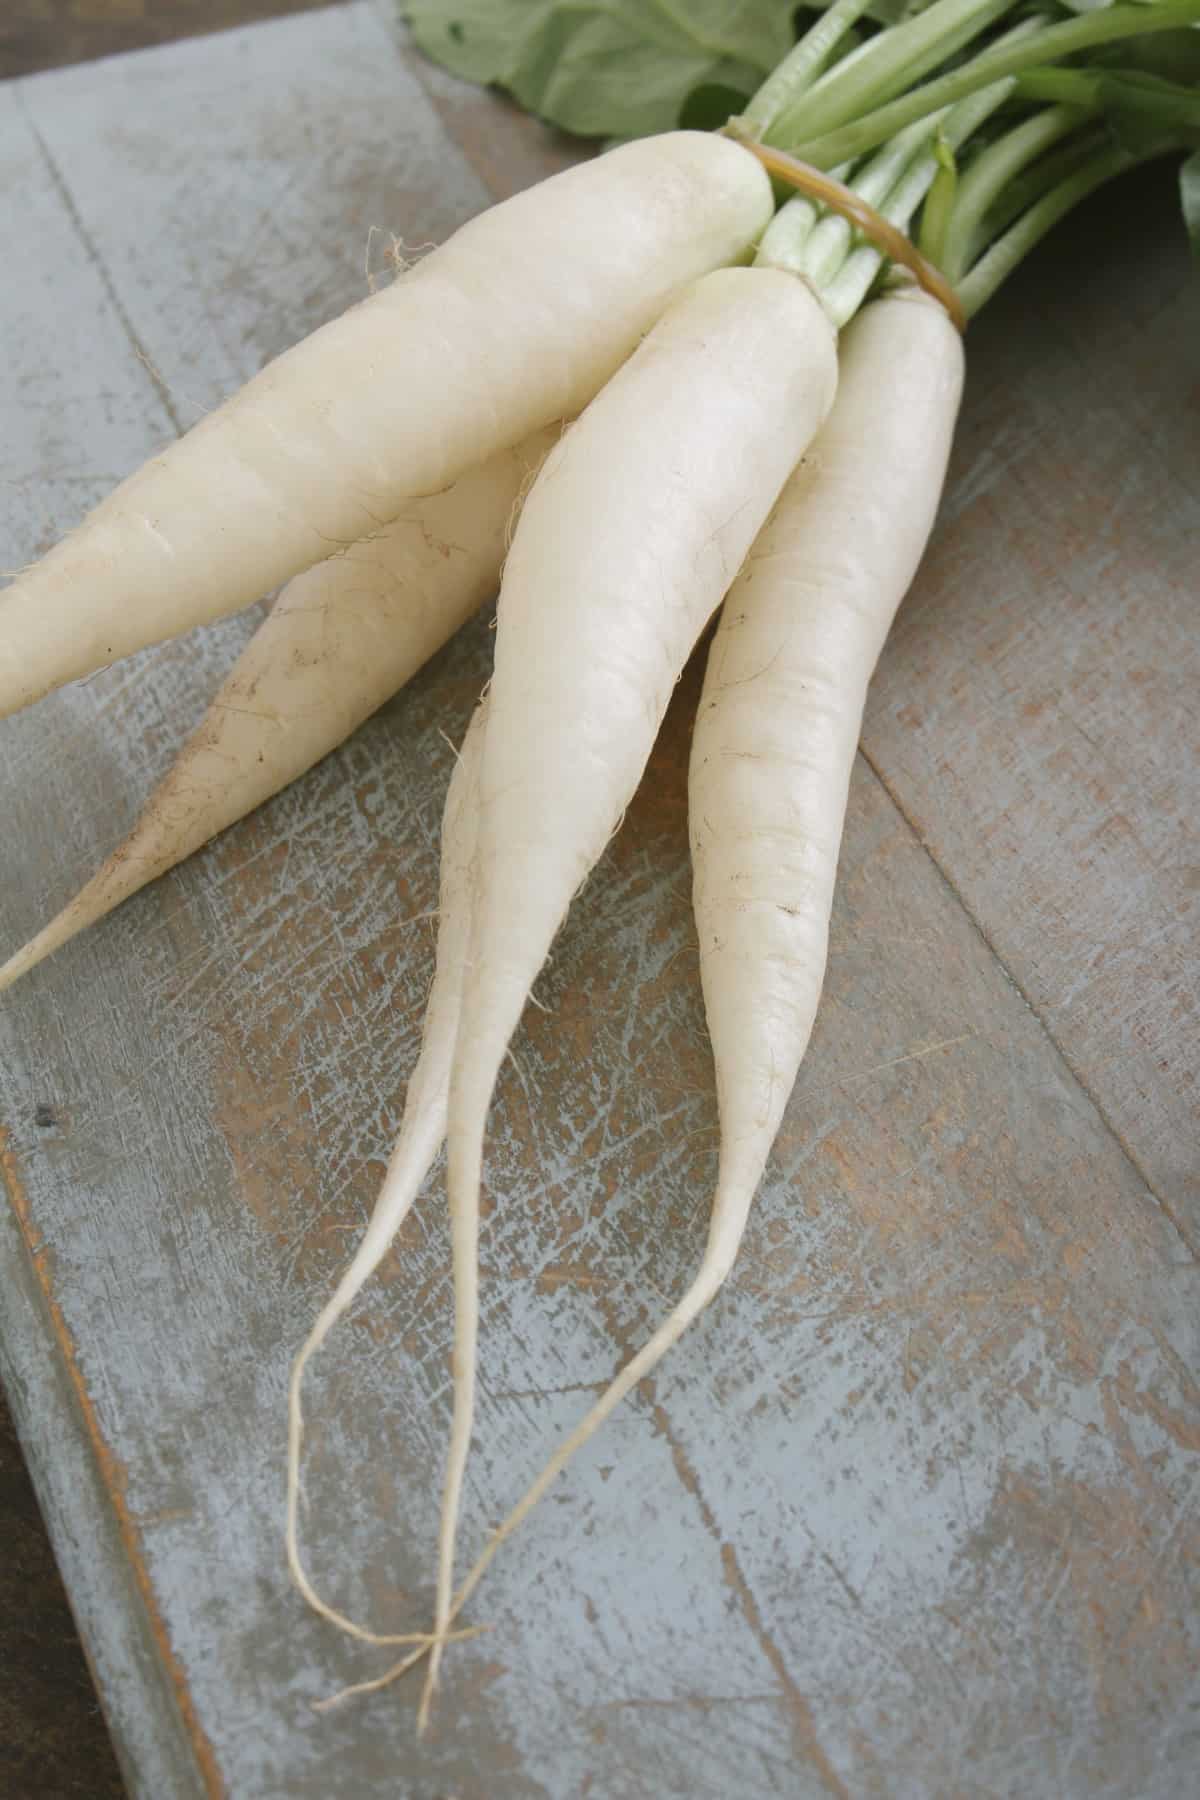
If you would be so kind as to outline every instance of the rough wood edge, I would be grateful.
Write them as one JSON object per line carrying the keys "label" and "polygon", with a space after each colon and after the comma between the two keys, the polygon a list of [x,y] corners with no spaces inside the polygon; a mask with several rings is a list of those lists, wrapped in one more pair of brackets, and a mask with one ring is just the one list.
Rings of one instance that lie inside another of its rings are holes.
{"label": "rough wood edge", "polygon": [[[126,1473],[105,1437],[79,1361],[76,1345],[54,1290],[52,1251],[42,1242],[8,1130],[0,1126],[0,1179],[9,1205],[0,1211],[0,1255],[5,1303],[0,1310],[0,1374],[94,1681],[96,1668],[136,1660],[142,1682],[148,1666],[161,1673],[163,1705],[151,1707],[135,1719],[110,1682],[97,1686],[121,1771],[132,1794],[145,1793],[149,1800],[169,1800],[161,1784],[164,1764],[187,1782],[172,1788],[171,1794],[203,1794],[207,1800],[224,1800],[226,1790],[212,1745],[201,1728],[184,1674],[172,1647],[143,1552],[141,1534],[125,1498]],[[115,1580],[90,1618],[77,1603],[79,1595],[120,1569],[132,1579]],[[97,1528],[115,1541],[111,1559],[91,1559],[82,1567],[87,1536]],[[40,1353],[36,1330],[52,1336],[59,1355],[51,1364]],[[42,1376],[33,1395],[35,1370]]]}

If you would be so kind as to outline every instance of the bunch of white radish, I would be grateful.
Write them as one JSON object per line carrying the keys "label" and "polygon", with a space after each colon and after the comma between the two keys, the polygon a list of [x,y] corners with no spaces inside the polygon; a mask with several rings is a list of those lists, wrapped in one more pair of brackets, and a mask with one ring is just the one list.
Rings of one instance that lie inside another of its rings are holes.
{"label": "bunch of white radish", "polygon": [[[430,1652],[424,1717],[452,1625],[490,1560],[576,1451],[713,1298],[731,1267],[818,1009],[847,791],[869,677],[933,525],[962,388],[962,342],[943,305],[910,283],[888,283],[882,244],[957,308],[973,311],[1066,207],[1133,158],[1090,140],[1099,103],[1030,111],[1021,73],[1088,47],[1098,27],[1026,20],[953,74],[907,91],[1010,9],[1009,0],[944,0],[827,67],[862,4],[841,0],[765,86],[739,126],[750,142],[686,131],[627,145],[492,210],[379,294],[294,349],[125,485],[0,598],[0,715],[137,648],[287,586],[131,835],[59,917],[0,969],[0,988],[315,763],[404,682],[500,584],[493,681],[463,745],[446,804],[437,964],[420,1055],[378,1207],[354,1258],[295,1361],[291,1386],[286,1541],[293,1578],[317,1611],[366,1642],[415,1644],[373,1687]],[[456,1591],[454,1548],[475,1396],[479,1195],[489,1110],[500,1064],[563,917],[635,793],[680,670],[721,603],[692,744],[689,809],[700,968],[716,1072],[722,1142],[708,1244],[689,1289],[527,1490]],[[321,1599],[305,1570],[298,1545],[303,1372],[385,1253],[445,1141],[455,1285],[454,1399],[432,1629],[404,1639],[370,1632]],[[755,139],[823,144],[852,187],[796,171],[811,196],[776,205]],[[1200,13],[1200,0],[1157,0],[1107,13],[1138,32]],[[903,238],[918,214],[926,257],[953,265],[955,295]],[[973,156],[958,192],[956,156]]]}
{"label": "bunch of white radish", "polygon": [[[933,524],[961,393],[963,361],[959,336],[936,303],[909,293],[869,305],[845,334],[836,404],[802,464],[788,481],[730,588],[710,652],[691,754],[689,805],[701,976],[716,1068],[721,1134],[718,1178],[707,1249],[687,1293],[558,1449],[493,1536],[451,1600],[455,1522],[470,1431],[477,1304],[475,1261],[481,1126],[508,1035],[494,1014],[539,967],[548,945],[518,922],[530,897],[507,875],[508,912],[497,918],[490,901],[493,867],[480,859],[491,813],[498,830],[506,816],[488,796],[483,774],[499,693],[498,677],[467,738],[449,795],[444,826],[441,926],[424,1038],[392,1167],[363,1245],[295,1365],[291,1402],[289,1553],[298,1582],[321,1611],[348,1625],[311,1592],[296,1540],[301,1377],[309,1356],[381,1259],[449,1125],[451,1210],[459,1299],[455,1357],[455,1420],[445,1499],[435,1644],[422,1714],[426,1716],[441,1644],[501,1544],[526,1517],[573,1456],[713,1298],[735,1262],[749,1212],[815,1019],[825,968],[828,923],[851,769],[870,675]],[[567,905],[573,861],[544,844],[533,868]],[[545,785],[525,769],[507,793],[510,826]],[[474,880],[474,943],[501,957],[502,986],[486,958],[461,957]],[[424,1640],[393,1669],[348,1691],[368,1691],[393,1679],[424,1654]],[[613,825],[630,794],[605,782]],[[405,1642],[349,1627],[376,1643]],[[893,396],[880,411],[881,384]]]}

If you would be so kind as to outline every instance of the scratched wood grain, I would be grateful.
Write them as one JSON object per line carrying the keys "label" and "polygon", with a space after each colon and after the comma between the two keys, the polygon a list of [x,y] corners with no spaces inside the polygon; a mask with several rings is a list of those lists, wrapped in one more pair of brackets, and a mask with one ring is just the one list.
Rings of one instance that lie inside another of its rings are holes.
{"label": "scratched wood grain", "polygon": [[326,0],[5,0],[0,17],[0,79],[156,44],[330,3]]}
{"label": "scratched wood grain", "polygon": [[[0,1011],[5,1182],[3,1368],[135,1794],[507,1799],[511,1796],[970,1795],[1175,1800],[1196,1762],[1197,1268],[1152,1179],[1149,1143],[1192,1167],[1192,1143],[1160,1096],[1116,1123],[1070,1016],[1041,1017],[998,949],[969,814],[905,791],[897,660],[924,704],[952,684],[963,718],[995,705],[993,661],[966,653],[939,687],[936,662],[960,608],[981,634],[996,605],[998,525],[971,539],[968,497],[990,431],[986,526],[1024,498],[1033,471],[1004,461],[1038,395],[1039,456],[1051,461],[1107,419],[1111,384],[1089,388],[1052,329],[981,337],[945,534],[880,675],[869,747],[853,785],[826,1000],[737,1274],[711,1314],[591,1448],[490,1575],[475,1612],[495,1629],[450,1657],[436,1734],[416,1743],[410,1691],[327,1716],[308,1702],[379,1664],[308,1615],[285,1583],[279,1539],[287,1361],[365,1219],[397,1118],[429,973],[439,814],[456,735],[488,670],[487,621],[470,628],[338,755],[31,978]],[[489,102],[426,77],[360,5],[37,80],[0,92],[0,185],[21,182],[20,254],[4,291],[0,455],[6,564],[36,552],[128,467],[284,344],[362,291],[370,228],[425,242],[531,171],[531,133]],[[682,683],[643,792],[564,930],[502,1081],[489,1163],[480,1416],[463,1535],[471,1548],[695,1266],[715,1157],[715,1116],[688,907],[684,768],[696,669]],[[348,1609],[396,1629],[425,1619],[449,1398],[448,1246],[438,1184],[315,1373],[307,1535],[319,1580]],[[115,841],[254,620],[250,615],[149,653],[4,725],[2,943],[18,942]],[[1036,911],[1056,870],[1087,884],[1063,775],[1053,838],[1034,797],[986,787],[980,815],[1007,807],[1041,846],[1005,905]],[[1128,511],[1122,553],[1126,600],[1153,609],[1185,559],[1189,516]],[[1101,898],[1096,916],[1140,967],[1147,1001],[1179,971]],[[1068,606],[1038,614],[1037,683],[1076,649]],[[1055,566],[1057,521],[1024,506],[1030,551]],[[1128,353],[1101,295],[1089,304],[1100,340]]]}
{"label": "scratched wood grain", "polygon": [[[971,380],[940,531],[918,590],[903,609],[868,709],[865,748],[1152,1188],[1200,1258],[1200,712],[1200,631],[1197,612],[1200,529],[1200,298],[1179,217],[1172,170],[1131,181],[1048,243],[1029,279],[990,307],[971,330]],[[1111,219],[1138,220],[1138,255],[1114,243]]]}

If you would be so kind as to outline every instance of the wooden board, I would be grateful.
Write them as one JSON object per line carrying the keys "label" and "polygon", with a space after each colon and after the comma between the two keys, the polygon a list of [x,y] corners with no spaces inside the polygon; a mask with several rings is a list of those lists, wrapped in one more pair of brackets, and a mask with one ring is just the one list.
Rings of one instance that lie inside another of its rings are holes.
{"label": "wooden board", "polygon": [[[971,381],[941,530],[919,587],[903,610],[873,693],[865,736],[866,752],[942,867],[1196,1257],[1200,1251],[1200,733],[1195,697],[1200,688],[1200,337],[1194,272],[1188,268],[1172,178],[1164,170],[1156,180],[1127,181],[1047,246],[1032,280],[1001,296],[971,331]],[[1112,244],[1111,218],[1140,220],[1137,254]]]}
{"label": "wooden board", "polygon": [[[1186,265],[1150,185],[1151,249],[1122,253],[1084,220],[1100,274],[1083,304],[1071,258],[1042,263],[971,336],[972,379],[942,531],[880,672],[847,824],[827,996],[741,1263],[725,1295],[497,1562],[474,1611],[495,1629],[450,1657],[435,1733],[416,1743],[411,1689],[326,1716],[309,1703],[379,1664],[310,1616],[285,1582],[280,1543],[285,1378],[292,1353],[367,1215],[412,1063],[429,968],[438,822],[451,753],[488,666],[487,621],[470,628],[340,754],[28,980],[0,1009],[2,1367],[133,1793],[139,1795],[480,1797],[1077,1795],[1175,1800],[1196,1761],[1197,1265],[1185,1232],[1196,1189],[1193,921],[1182,865],[1198,762],[1171,709],[1189,678],[1197,344],[1184,325]],[[571,150],[494,102],[424,70],[367,7],[354,5],[0,89],[0,185],[24,195],[0,308],[2,563],[35,554],[130,466],[279,349],[361,292],[372,228],[423,243]],[[714,1162],[714,1106],[689,922],[684,775],[695,669],[681,686],[642,793],[567,925],[503,1079],[489,1164],[480,1413],[463,1536],[471,1549],[695,1265]],[[424,1623],[449,1401],[449,1260],[438,1184],[314,1375],[307,1538],[322,1586],[384,1629]],[[137,658],[4,725],[2,944],[26,936],[116,840],[254,622],[252,614]],[[1169,332],[1171,373],[1154,377],[1126,321],[1131,304]],[[1074,722],[1112,748],[1117,776],[1071,747]],[[1119,817],[1157,860],[1131,862]]]}
{"label": "wooden board", "polygon": [[0,19],[0,79],[78,62],[229,27],[327,4],[329,0],[6,0]]}

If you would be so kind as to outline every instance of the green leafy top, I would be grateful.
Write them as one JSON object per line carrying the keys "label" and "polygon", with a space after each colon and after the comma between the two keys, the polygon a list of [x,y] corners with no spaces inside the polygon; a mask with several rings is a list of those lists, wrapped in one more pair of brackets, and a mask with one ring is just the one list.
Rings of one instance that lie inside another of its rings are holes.
{"label": "green leafy top", "polygon": [[569,131],[588,136],[637,136],[673,128],[694,88],[715,86],[747,97],[794,44],[795,0],[400,0],[418,47],[455,73],[473,82],[504,88],[531,112]]}

